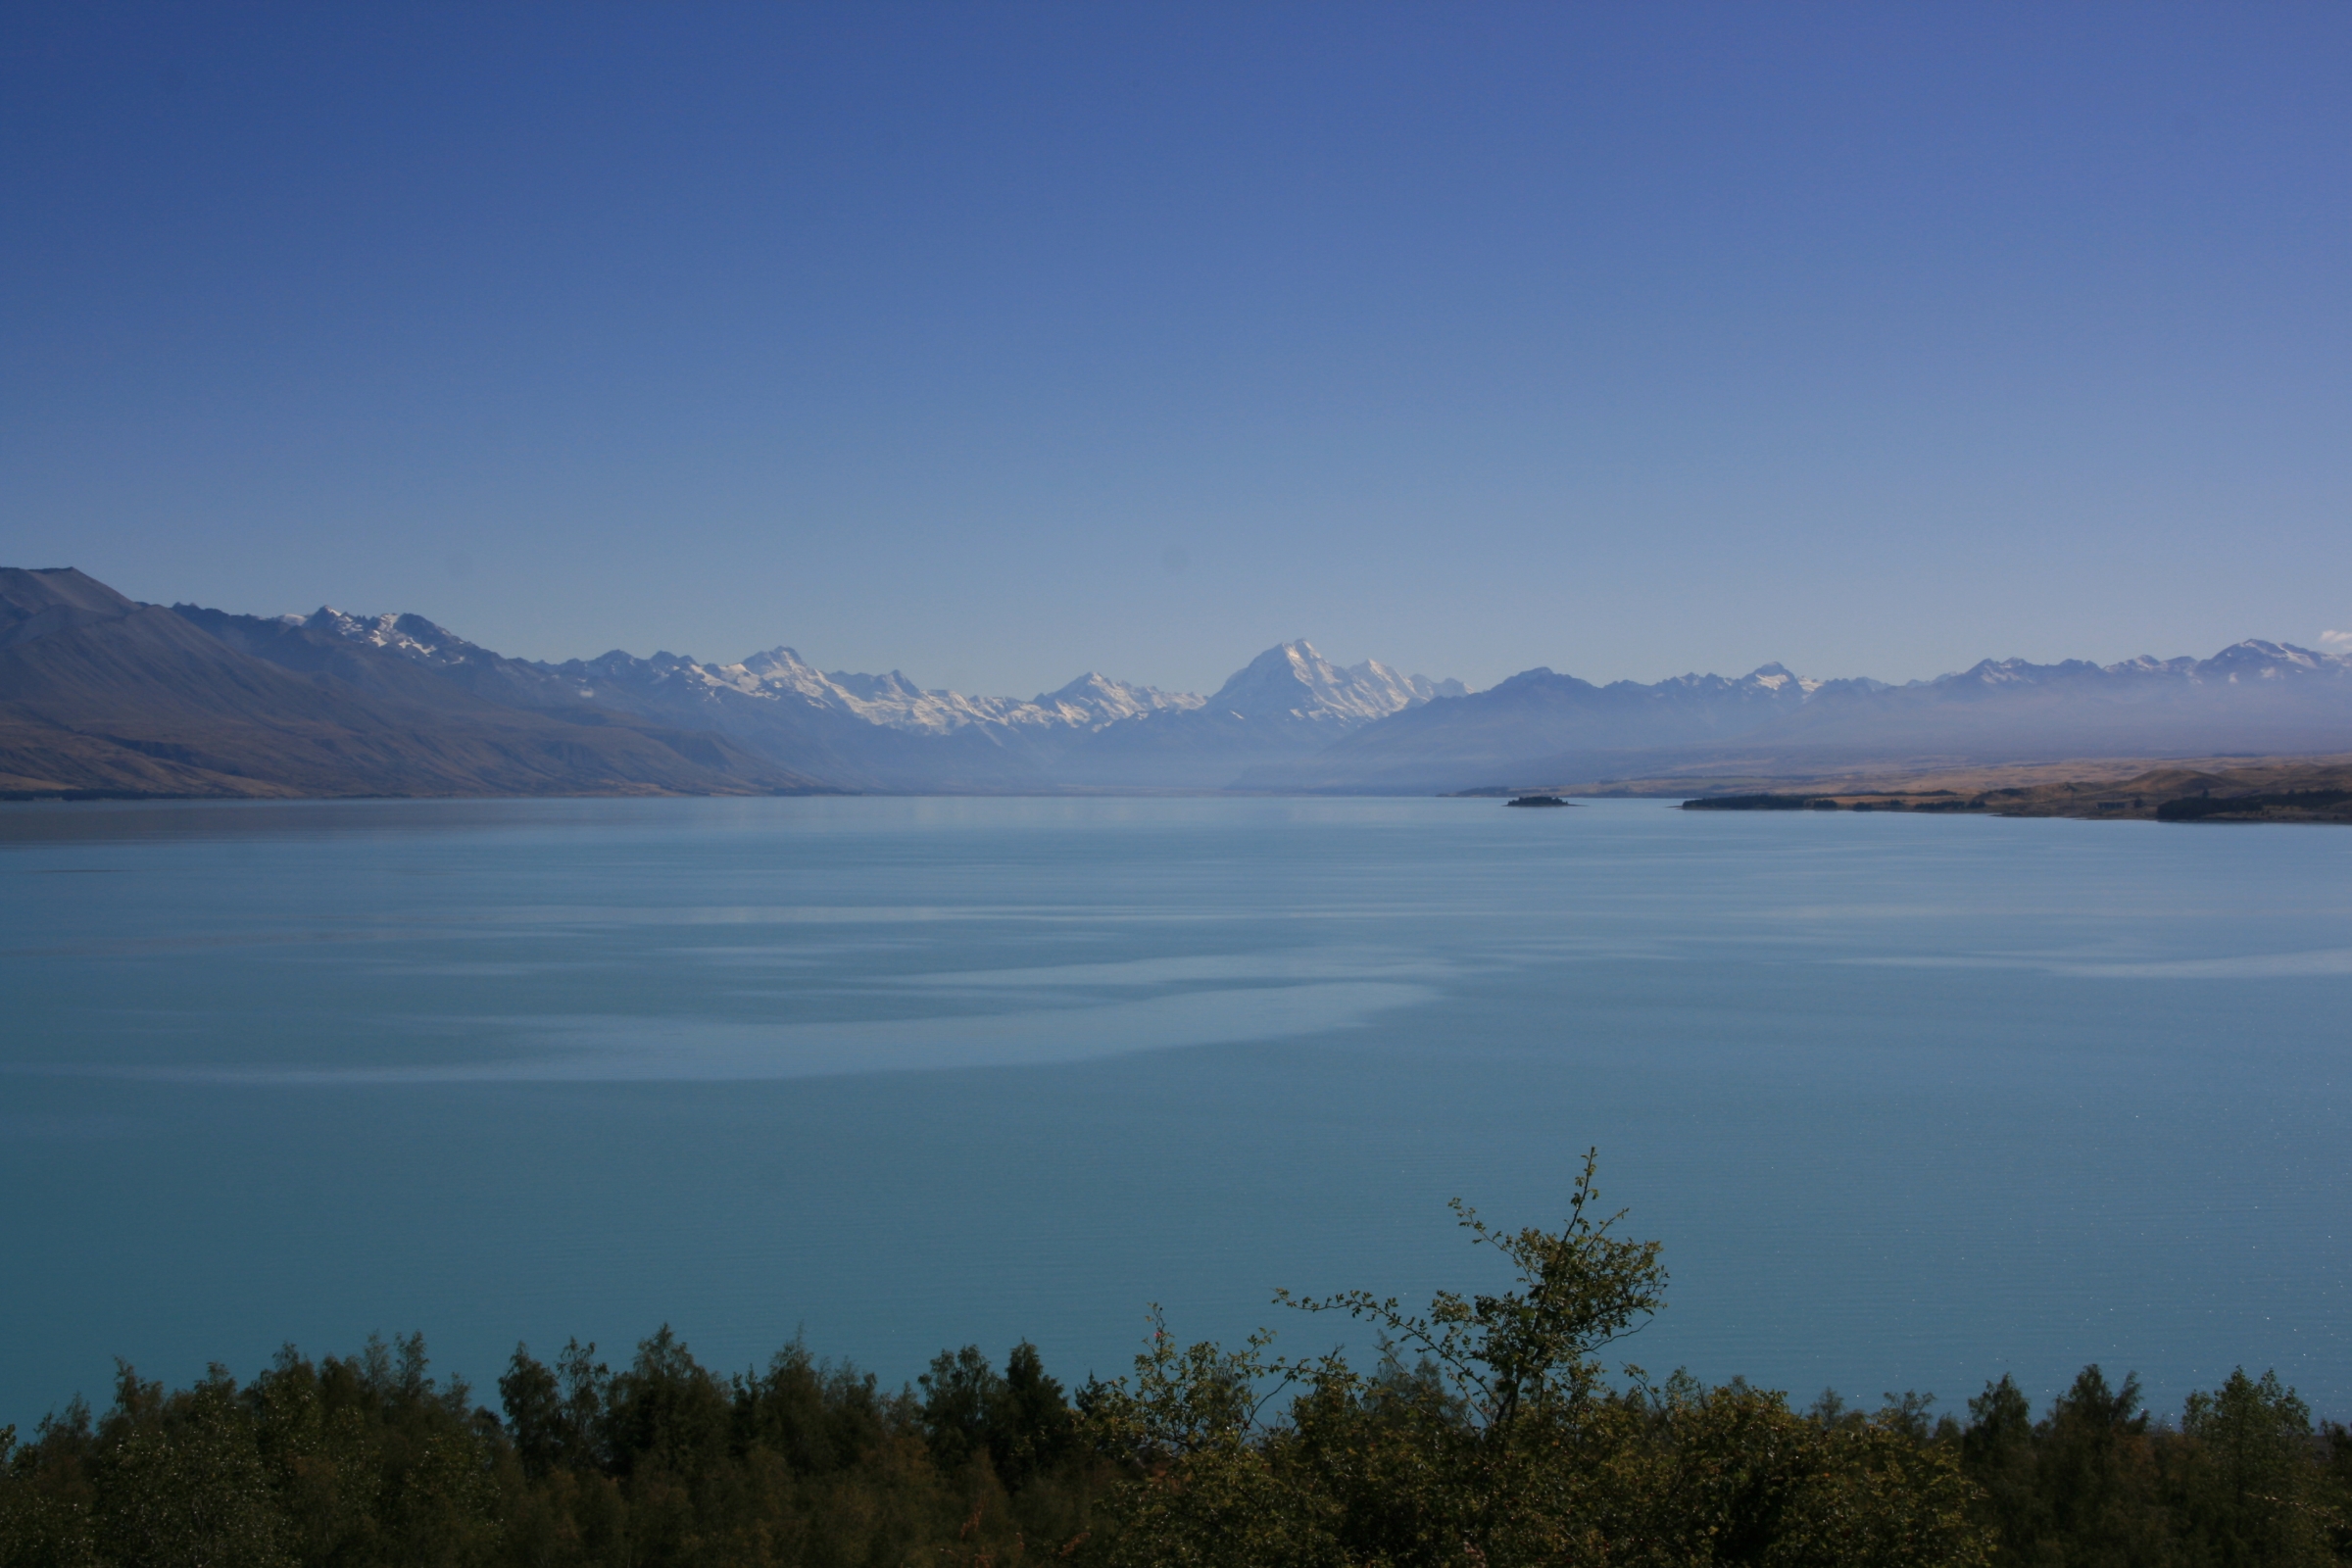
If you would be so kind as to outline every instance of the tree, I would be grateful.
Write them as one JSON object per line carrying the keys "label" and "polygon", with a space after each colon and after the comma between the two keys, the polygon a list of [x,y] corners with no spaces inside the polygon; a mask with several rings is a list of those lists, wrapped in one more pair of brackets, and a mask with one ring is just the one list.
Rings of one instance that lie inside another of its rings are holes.
{"label": "tree", "polygon": [[2023,1555],[2049,1530],[2048,1512],[2037,1486],[2035,1437],[2030,1403],[2011,1376],[2005,1373],[1996,1383],[1988,1382],[1984,1393],[1968,1402],[1970,1419],[1961,1439],[1962,1464],[1983,1494],[1981,1512],[2012,1551]]}
{"label": "tree", "polygon": [[249,1418],[225,1370],[216,1364],[202,1383],[167,1398],[158,1383],[142,1382],[127,1364],[119,1364],[117,1403],[100,1430],[98,1543],[105,1559],[123,1568],[276,1568],[289,1562],[282,1524]]}
{"label": "tree", "polygon": [[2215,1393],[2193,1393],[2186,1401],[2181,1431],[2188,1444],[2179,1479],[2184,1522],[2202,1540],[2216,1568],[2237,1568],[2241,1565],[2294,1565],[2334,1560],[2327,1545],[2328,1527],[2341,1517],[2321,1495],[2326,1473],[2320,1468],[2308,1406],[2271,1371],[2255,1381],[2240,1366]]}
{"label": "tree", "polygon": [[1456,1222],[1513,1265],[1513,1288],[1490,1296],[1440,1292],[1424,1313],[1362,1291],[1303,1299],[1278,1292],[1277,1300],[1310,1312],[1342,1311],[1378,1328],[1383,1355],[1372,1373],[1357,1372],[1340,1351],[1298,1361],[1270,1358],[1262,1331],[1234,1351],[1207,1342],[1181,1350],[1158,1319],[1133,1378],[1086,1391],[1090,1429],[1141,1471],[1116,1500],[1115,1563],[1381,1565],[1741,1562],[1972,1568],[1986,1561],[1986,1534],[1969,1513],[1974,1494],[1949,1445],[1927,1434],[1924,1396],[1892,1397],[1881,1416],[1824,1425],[1789,1411],[1785,1396],[1737,1384],[1710,1391],[1681,1374],[1654,1388],[1635,1367],[1613,1388],[1599,1355],[1660,1309],[1665,1276],[1657,1243],[1621,1238],[1599,1208],[1594,1155],[1589,1152],[1559,1230],[1493,1228],[1457,1200]]}
{"label": "tree", "polygon": [[605,1392],[612,1376],[607,1366],[593,1360],[595,1343],[582,1346],[576,1339],[568,1341],[554,1372],[529,1354],[527,1347],[518,1343],[507,1372],[498,1381],[509,1436],[525,1472],[535,1479],[559,1470],[584,1470],[601,1467]]}
{"label": "tree", "polygon": [[2035,1431],[2037,1486],[2048,1516],[2040,1540],[2067,1562],[2101,1568],[2139,1568],[2169,1560],[2170,1531],[2159,1501],[2149,1413],[2143,1410],[2136,1374],[2128,1374],[2121,1387],[2112,1387],[2096,1363],[2085,1366]]}
{"label": "tree", "polygon": [[1631,1241],[1609,1234],[1624,1210],[1597,1220],[1596,1151],[1589,1151],[1571,1195],[1568,1220],[1556,1235],[1534,1226],[1507,1233],[1492,1228],[1458,1198],[1448,1204],[1477,1245],[1493,1247],[1513,1265],[1519,1288],[1497,1296],[1438,1293],[1426,1314],[1407,1314],[1396,1302],[1359,1290],[1308,1300],[1278,1291],[1276,1300],[1311,1312],[1339,1311],[1378,1324],[1386,1339],[1428,1358],[1465,1401],[1488,1443],[1507,1446],[1523,1413],[1553,1414],[1583,1405],[1601,1385],[1598,1352],[1661,1308],[1666,1274],[1659,1260],[1662,1243]]}
{"label": "tree", "polygon": [[969,1462],[974,1455],[990,1451],[992,1431],[1005,1399],[1005,1384],[977,1346],[968,1345],[958,1351],[942,1350],[916,1382],[923,1391],[920,1419],[935,1461],[951,1472]]}

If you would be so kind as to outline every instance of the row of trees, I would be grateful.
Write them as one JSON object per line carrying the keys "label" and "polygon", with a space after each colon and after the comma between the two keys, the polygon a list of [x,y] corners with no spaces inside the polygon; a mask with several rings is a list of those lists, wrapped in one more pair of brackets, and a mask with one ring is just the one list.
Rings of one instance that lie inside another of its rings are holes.
{"label": "row of trees", "polygon": [[1383,1353],[1361,1369],[1339,1354],[1285,1360],[1261,1335],[1235,1348],[1155,1335],[1131,1376],[1066,1393],[1023,1344],[999,1368],[975,1348],[940,1355],[914,1387],[897,1391],[789,1345],[763,1370],[720,1376],[664,1329],[616,1370],[574,1343],[550,1367],[518,1348],[490,1411],[463,1382],[435,1380],[417,1338],[315,1362],[290,1350],[242,1387],[222,1372],[172,1393],[124,1368],[103,1416],[76,1401],[24,1442],[0,1428],[0,1568],[289,1568],[293,1565],[1011,1564],[1034,1562],[1233,1565],[1779,1564],[2294,1565],[2352,1561],[2352,1439],[2266,1374],[2191,1396],[2178,1425],[2154,1422],[2134,1385],[2088,1367],[2038,1420],[2007,1378],[1939,1421],[1917,1395],[1864,1412],[1828,1394],[1801,1411],[1770,1390],[1603,1370],[1602,1351],[1661,1305],[1658,1245],[1623,1239],[1598,1212],[1590,1160],[1560,1230],[1498,1231],[1460,1207],[1470,1239],[1508,1259],[1516,1284],[1498,1296],[1442,1294],[1422,1312],[1361,1293],[1287,1303],[1369,1322]]}

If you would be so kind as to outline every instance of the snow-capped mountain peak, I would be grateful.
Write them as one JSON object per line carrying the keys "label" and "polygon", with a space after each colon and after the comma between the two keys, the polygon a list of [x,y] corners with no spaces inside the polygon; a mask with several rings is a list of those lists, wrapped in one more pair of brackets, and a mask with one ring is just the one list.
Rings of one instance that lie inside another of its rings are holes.
{"label": "snow-capped mountain peak", "polygon": [[1741,683],[1778,694],[1794,694],[1808,697],[1824,685],[1823,681],[1798,676],[1777,661],[1759,666],[1744,676]]}
{"label": "snow-capped mountain peak", "polygon": [[951,690],[922,688],[901,670],[879,674],[846,671],[820,672],[790,647],[778,646],[728,665],[694,665],[692,679],[758,701],[796,698],[880,727],[931,734],[945,734],[973,725],[1088,730],[1158,710],[1199,708],[1201,698],[1124,684],[1091,672],[1057,691],[1029,700],[971,696]]}
{"label": "snow-capped mountain peak", "polygon": [[1467,690],[1457,681],[1434,682],[1420,675],[1403,675],[1372,660],[1345,668],[1330,663],[1310,643],[1300,640],[1279,644],[1256,657],[1207,700],[1207,708],[1249,718],[1267,718],[1284,715],[1343,725],[1368,722],[1442,696],[1463,695]]}
{"label": "snow-capped mountain peak", "polygon": [[779,646],[773,649],[752,655],[731,668],[742,672],[749,682],[733,681],[728,683],[753,695],[760,691],[791,691],[833,707],[840,695],[831,681],[808,664],[791,647]]}
{"label": "snow-capped mountain peak", "polygon": [[1090,671],[1055,691],[1038,695],[1029,706],[1079,727],[1094,728],[1158,711],[1198,710],[1205,700],[1192,693],[1169,693],[1151,686],[1135,686]]}
{"label": "snow-capped mountain peak", "polygon": [[308,616],[290,614],[276,617],[280,624],[303,627],[350,641],[375,646],[418,663],[439,666],[466,662],[477,657],[489,657],[486,651],[424,617],[414,613],[387,613],[361,617],[324,606]]}

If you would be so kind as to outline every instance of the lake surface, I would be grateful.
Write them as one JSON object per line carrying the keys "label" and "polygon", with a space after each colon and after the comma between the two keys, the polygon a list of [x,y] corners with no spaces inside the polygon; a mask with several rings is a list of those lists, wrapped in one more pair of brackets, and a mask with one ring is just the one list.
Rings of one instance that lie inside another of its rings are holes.
{"label": "lake surface", "polygon": [[746,1367],[794,1335],[899,1381],[945,1346],[1033,1339],[1065,1381],[1126,1370],[1152,1300],[1188,1339],[1274,1326],[1301,1352],[1336,1331],[1266,1304],[1273,1287],[1398,1293],[1496,1283],[1444,1207],[1457,1194],[1507,1223],[1555,1222],[1584,1149],[1599,1146],[1605,1198],[1666,1246],[1670,1306],[1624,1353],[1645,1366],[1867,1399],[1907,1387],[1958,1403],[2006,1371],[2042,1400],[2086,1361],[2139,1372],[2160,1410],[2237,1365],[2275,1367],[2325,1414],[2352,1417],[2352,830],[1858,815],[1686,813],[1654,802],[1531,812],[1481,801],[801,800],[0,807],[0,1420],[26,1424],[78,1390],[104,1403],[115,1354],[176,1382],[218,1358],[245,1376],[289,1339],[318,1353],[421,1329],[439,1366],[489,1385],[519,1339],[549,1357],[573,1334],[614,1358],[666,1321],[709,1362]]}

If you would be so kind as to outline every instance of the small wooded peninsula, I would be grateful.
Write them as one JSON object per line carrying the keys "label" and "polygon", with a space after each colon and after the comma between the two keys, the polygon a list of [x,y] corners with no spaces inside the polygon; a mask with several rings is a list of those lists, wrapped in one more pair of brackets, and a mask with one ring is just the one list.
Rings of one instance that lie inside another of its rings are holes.
{"label": "small wooded peninsula", "polygon": [[1372,1332],[1381,1353],[1365,1366],[1337,1351],[1286,1358],[1264,1332],[1236,1347],[1154,1335],[1126,1377],[1065,1389],[1023,1343],[999,1366],[976,1346],[941,1353],[913,1386],[897,1390],[789,1343],[763,1366],[729,1374],[702,1364],[666,1327],[611,1363],[575,1341],[548,1362],[519,1346],[492,1393],[433,1376],[419,1337],[316,1360],[290,1348],[247,1384],[220,1368],[172,1392],[123,1365],[103,1414],[76,1399],[24,1437],[0,1427],[0,1565],[576,1565],[1191,1564],[1260,1568],[1463,1564],[2114,1565],[2303,1565],[2352,1561],[2352,1432],[2313,1415],[2275,1376],[2237,1372],[2170,1417],[2144,1409],[2135,1379],[2089,1365],[2038,1415],[2007,1376],[1939,1416],[1929,1394],[1888,1395],[1874,1408],[1629,1367],[1618,1343],[1664,1304],[1660,1244],[1628,1238],[1600,1207],[1590,1160],[1559,1229],[1500,1229],[1456,1203],[1468,1239],[1507,1259],[1516,1281],[1498,1296],[1442,1293],[1420,1312],[1362,1292],[1276,1301]]}
{"label": "small wooded peninsula", "polygon": [[2288,822],[2352,823],[2352,764],[2288,764],[2238,768],[2158,768],[2124,777],[1968,787],[1969,781],[1918,780],[1911,788],[1853,784],[1691,798],[1682,804],[1689,810],[1826,810],[1942,812],[2176,822]]}

